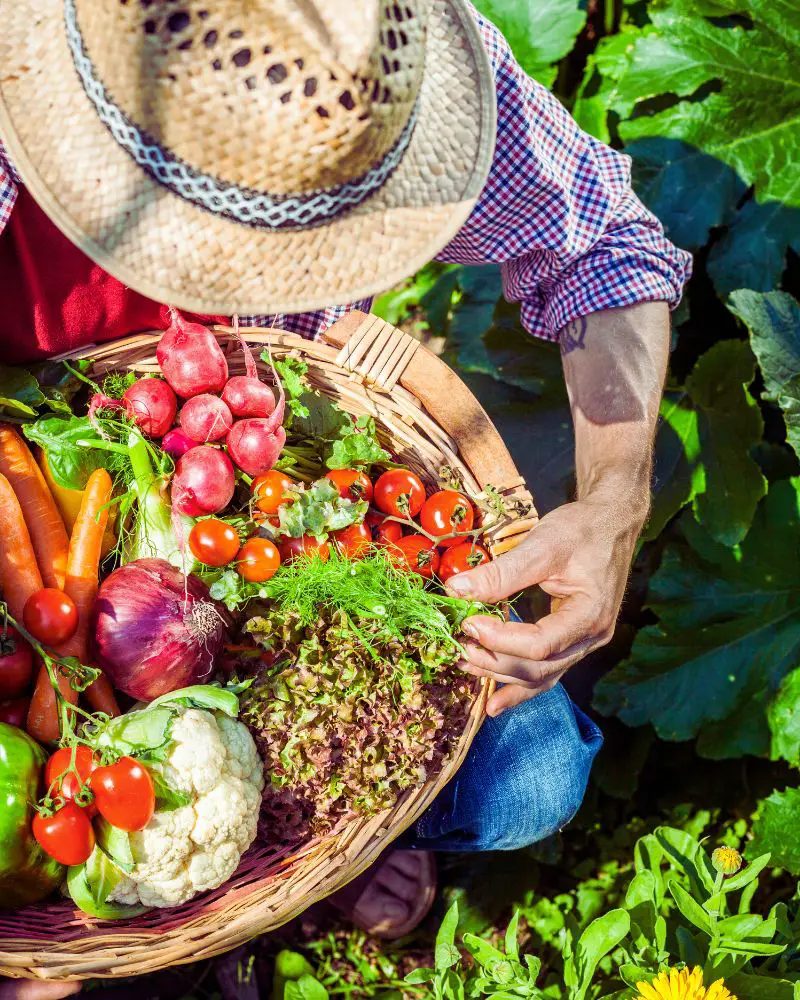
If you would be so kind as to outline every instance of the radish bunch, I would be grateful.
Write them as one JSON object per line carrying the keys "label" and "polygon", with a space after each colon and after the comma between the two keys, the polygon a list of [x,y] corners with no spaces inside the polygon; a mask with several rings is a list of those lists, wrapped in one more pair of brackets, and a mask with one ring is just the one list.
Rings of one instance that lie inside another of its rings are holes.
{"label": "radish bunch", "polygon": [[[173,511],[194,517],[221,512],[230,502],[235,484],[235,466],[253,477],[272,469],[287,439],[282,424],[286,400],[278,376],[278,401],[271,388],[259,379],[256,363],[246,342],[238,335],[244,353],[246,374],[229,377],[227,360],[214,335],[204,326],[184,320],[176,310],[171,311],[171,324],[158,343],[157,357],[164,379],[140,379],[127,390],[121,405],[147,435],[162,438],[162,448],[177,461],[172,484]],[[178,397],[184,400],[175,424]],[[227,454],[218,446],[224,443]]]}

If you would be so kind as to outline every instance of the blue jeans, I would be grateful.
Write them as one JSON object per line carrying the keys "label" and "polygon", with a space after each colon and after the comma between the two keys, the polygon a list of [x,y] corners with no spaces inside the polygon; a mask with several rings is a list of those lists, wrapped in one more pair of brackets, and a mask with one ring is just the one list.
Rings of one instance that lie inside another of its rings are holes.
{"label": "blue jeans", "polygon": [[576,814],[584,796],[593,760],[602,743],[602,735],[596,724],[574,705],[560,683],[549,691],[509,709],[497,718],[487,718],[479,731],[462,766],[410,832],[410,842],[402,845],[424,850],[461,851],[511,850],[525,847],[556,832]]}

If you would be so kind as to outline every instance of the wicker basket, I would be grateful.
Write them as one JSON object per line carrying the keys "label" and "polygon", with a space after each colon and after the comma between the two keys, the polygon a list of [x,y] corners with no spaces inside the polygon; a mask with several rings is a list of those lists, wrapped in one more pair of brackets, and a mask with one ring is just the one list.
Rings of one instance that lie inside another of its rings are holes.
{"label": "wicker basket", "polygon": [[[102,922],[82,914],[68,901],[43,903],[13,912],[0,911],[0,972],[13,977],[63,979],[130,976],[213,956],[278,927],[353,879],[371,864],[395,837],[416,821],[459,767],[483,718],[488,689],[477,685],[468,721],[457,747],[442,770],[422,787],[405,793],[395,806],[372,818],[351,820],[339,832],[288,851],[255,845],[245,856],[234,878],[223,886],[174,909],[155,911],[127,922]],[[311,342],[283,331],[248,329],[243,334],[256,347],[269,343],[276,358],[294,353],[309,364],[309,380],[354,414],[368,412],[375,417],[384,445],[432,486],[445,463],[459,471],[467,491],[477,495],[489,483],[517,501],[519,515],[496,527],[488,540],[494,555],[512,548],[537,521],[531,499],[499,435],[469,390],[442,361],[409,336],[375,317],[353,312],[326,331],[325,342]],[[156,371],[155,347],[159,334],[137,336],[77,352],[70,357],[93,357],[95,375],[126,367],[141,372]],[[229,329],[215,329],[228,354],[232,373],[243,372],[241,352]]]}

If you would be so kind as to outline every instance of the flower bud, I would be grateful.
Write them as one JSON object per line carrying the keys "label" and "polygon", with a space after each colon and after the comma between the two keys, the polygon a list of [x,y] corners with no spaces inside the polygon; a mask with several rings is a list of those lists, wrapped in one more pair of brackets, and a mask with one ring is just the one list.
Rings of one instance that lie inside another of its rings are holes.
{"label": "flower bud", "polygon": [[712,854],[711,858],[714,869],[719,873],[726,875],[732,875],[739,871],[742,866],[742,858],[738,851],[731,847],[723,846],[715,849]]}

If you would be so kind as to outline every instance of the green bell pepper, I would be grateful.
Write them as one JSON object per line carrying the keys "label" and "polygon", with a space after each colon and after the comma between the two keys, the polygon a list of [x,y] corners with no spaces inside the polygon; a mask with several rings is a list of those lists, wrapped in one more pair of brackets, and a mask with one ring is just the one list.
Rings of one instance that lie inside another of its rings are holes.
{"label": "green bell pepper", "polygon": [[0,908],[13,909],[39,901],[59,886],[65,877],[65,868],[47,855],[34,839],[31,829],[33,805],[39,797],[42,770],[46,759],[46,752],[21,729],[0,722]]}

